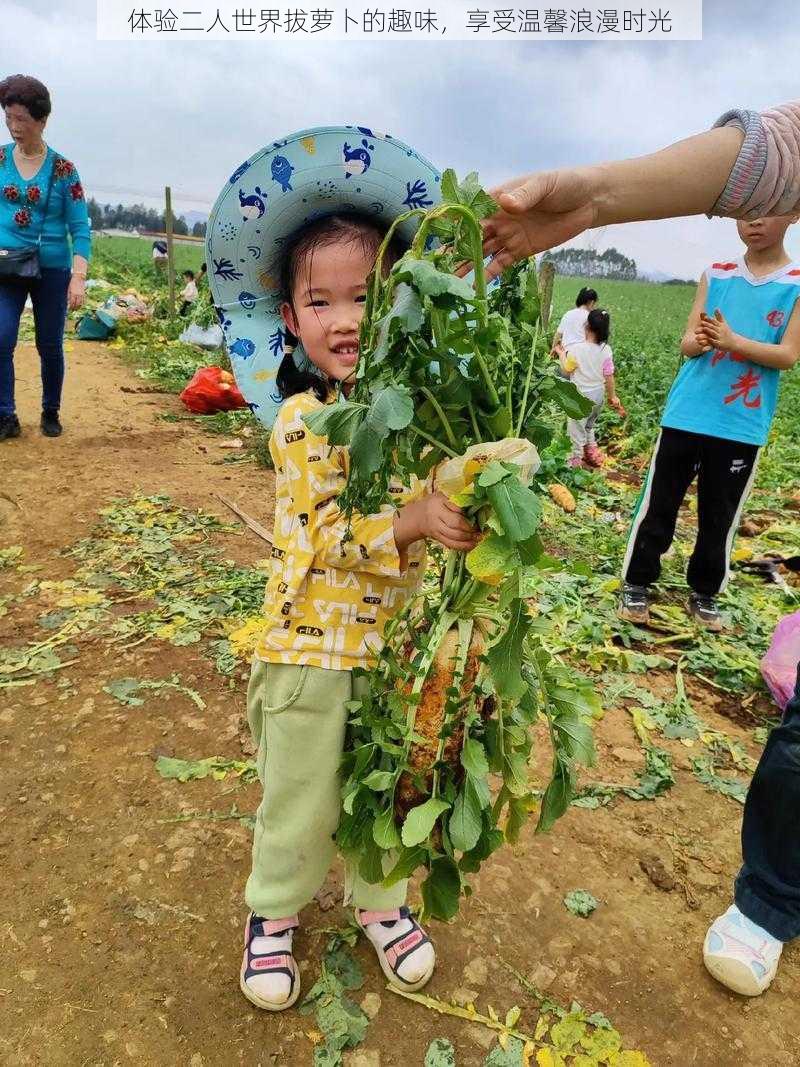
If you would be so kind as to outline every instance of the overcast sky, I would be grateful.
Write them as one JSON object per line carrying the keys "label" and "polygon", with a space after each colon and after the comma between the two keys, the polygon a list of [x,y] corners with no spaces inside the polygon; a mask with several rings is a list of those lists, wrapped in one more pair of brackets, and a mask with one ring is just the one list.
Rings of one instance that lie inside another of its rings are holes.
{"label": "overcast sky", "polygon": [[[703,42],[637,44],[306,42],[98,42],[95,38],[95,0],[3,0],[0,16],[0,75],[22,72],[38,75],[49,87],[55,104],[46,139],[76,163],[88,193],[102,200],[129,202],[157,195],[170,183],[179,210],[208,209],[233,166],[264,144],[298,128],[335,123],[353,123],[386,130],[407,141],[441,167],[452,166],[460,174],[475,168],[486,185],[535,169],[583,163],[644,153],[709,126],[729,106],[760,108],[797,97],[800,44],[796,0],[705,0]],[[640,267],[695,277],[711,259],[736,255],[740,247],[733,222],[695,218],[609,228],[588,238],[600,249],[612,244],[636,259]],[[791,239],[791,250],[800,256],[800,225]]]}

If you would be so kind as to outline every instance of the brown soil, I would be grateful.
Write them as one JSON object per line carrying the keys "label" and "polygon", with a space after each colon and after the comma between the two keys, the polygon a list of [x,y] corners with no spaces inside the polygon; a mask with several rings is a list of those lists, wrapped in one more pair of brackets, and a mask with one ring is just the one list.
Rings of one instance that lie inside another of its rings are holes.
{"label": "brown soil", "polygon": [[[256,808],[259,789],[226,781],[165,782],[154,771],[153,754],[242,756],[243,677],[233,692],[198,649],[151,641],[120,654],[90,639],[81,642],[79,663],[32,687],[0,690],[0,863],[4,877],[0,923],[0,1063],[12,1065],[309,1065],[314,1019],[292,1011],[276,1016],[259,1013],[238,991],[244,884],[249,864],[249,832],[236,821],[170,821],[185,812]],[[565,1004],[574,999],[609,1016],[629,1047],[645,1051],[654,1067],[736,1067],[740,1064],[791,1066],[800,1062],[797,1016],[800,953],[789,947],[771,992],[752,1002],[727,993],[706,974],[700,958],[707,923],[728,905],[739,860],[740,806],[701,787],[690,772],[691,749],[672,742],[678,785],[656,802],[617,801],[596,811],[573,808],[548,837],[525,832],[518,847],[501,852],[485,867],[458,922],[432,929],[440,961],[428,992],[445,999],[477,977],[478,1009],[523,1006],[522,1027],[530,1031],[536,1021],[532,1003],[502,964],[507,961]],[[102,345],[73,342],[64,408],[65,436],[49,441],[38,434],[38,371],[35,352],[26,345],[17,352],[22,438],[1,445],[0,545],[24,544],[26,565],[40,563],[51,578],[67,577],[74,567],[57,551],[86,533],[110,497],[167,492],[181,504],[229,516],[214,494],[228,494],[269,526],[272,476],[253,465],[222,466],[223,449],[192,422],[165,423],[158,414],[180,409],[172,397],[133,392],[139,379]],[[430,1040],[447,1035],[456,1046],[458,1067],[477,1067],[486,1056],[482,1029],[431,1012],[388,993],[374,959],[362,943],[355,951],[366,975],[363,992],[379,993],[382,1001],[362,1049],[380,1054],[354,1063],[421,1067]],[[598,727],[600,781],[633,781],[643,764],[627,713],[611,708]],[[203,695],[208,708],[201,714],[181,695],[148,699],[142,707],[123,707],[101,689],[108,680],[126,673],[161,679],[174,672]],[[306,987],[315,979],[327,929],[345,918],[333,892],[306,908],[296,944]],[[707,720],[758,753],[725,694],[709,693],[701,710]],[[243,563],[265,556],[264,543],[245,532],[217,536],[228,555]],[[18,599],[0,621],[0,640],[35,632],[29,605]],[[574,918],[562,904],[564,894],[579,887],[602,901],[590,919]],[[20,589],[13,572],[3,572],[0,593]],[[326,889],[338,891],[341,876],[334,870]]]}

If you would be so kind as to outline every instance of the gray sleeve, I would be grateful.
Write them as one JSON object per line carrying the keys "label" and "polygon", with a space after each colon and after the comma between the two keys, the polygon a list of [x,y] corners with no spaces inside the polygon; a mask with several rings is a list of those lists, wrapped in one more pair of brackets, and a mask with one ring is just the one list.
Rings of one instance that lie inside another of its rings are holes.
{"label": "gray sleeve", "polygon": [[716,121],[715,128],[732,125],[742,130],[745,138],[724,190],[708,215],[748,219],[789,213],[800,210],[800,102],[791,102],[760,113],[747,110],[729,110]]}

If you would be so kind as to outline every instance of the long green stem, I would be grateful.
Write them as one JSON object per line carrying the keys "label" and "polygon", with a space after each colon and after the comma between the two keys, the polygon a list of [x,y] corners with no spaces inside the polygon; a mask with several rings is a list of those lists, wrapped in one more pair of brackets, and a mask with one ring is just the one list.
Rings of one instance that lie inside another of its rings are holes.
{"label": "long green stem", "polygon": [[439,448],[447,455],[453,458],[457,457],[458,453],[454,451],[436,438],[429,434],[414,423],[411,423],[409,428],[431,444]]}
{"label": "long green stem", "polygon": [[456,439],[446,415],[444,411],[432,392],[427,387],[423,386],[419,390],[428,400],[436,412],[442,426],[450,443],[454,448],[458,448],[458,443]]}
{"label": "long green stem", "polygon": [[458,554],[456,550],[450,549],[447,554],[446,563],[442,580],[442,594],[445,598],[450,592],[458,560]]}
{"label": "long green stem", "polygon": [[[412,244],[412,251],[418,255],[424,248],[426,238],[434,221],[438,218],[449,214],[461,216],[470,231],[474,273],[475,307],[480,327],[486,327],[488,323],[488,308],[486,280],[483,262],[483,232],[471,209],[461,204],[446,203],[428,212],[419,228]],[[473,353],[483,378],[491,408],[496,409],[500,402],[497,392],[479,348],[475,346]]]}
{"label": "long green stem", "polygon": [[[414,216],[425,216],[425,208],[416,208],[402,214],[393,221],[386,233],[376,255],[374,268],[370,277],[363,321],[367,334],[367,348],[371,350],[374,345],[374,334],[380,317],[375,315],[376,302],[383,280],[383,261],[387,250],[398,228]],[[387,288],[387,297],[391,296],[392,289]]]}
{"label": "long green stem", "polygon": [[474,408],[471,398],[467,401],[468,410],[475,438],[475,443],[480,443],[483,439],[478,425]]}
{"label": "long green stem", "polygon": [[529,364],[526,379],[519,415],[518,423],[516,427],[515,436],[520,438],[525,419],[528,398],[535,361],[536,348],[538,341],[540,324],[537,320],[536,331],[531,347]]}

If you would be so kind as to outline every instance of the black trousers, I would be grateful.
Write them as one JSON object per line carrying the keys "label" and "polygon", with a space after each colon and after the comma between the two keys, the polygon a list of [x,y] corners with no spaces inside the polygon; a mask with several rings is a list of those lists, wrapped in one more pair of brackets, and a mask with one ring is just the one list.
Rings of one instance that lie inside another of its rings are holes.
{"label": "black trousers", "polygon": [[661,557],[672,543],[679,508],[692,481],[697,477],[698,535],[687,569],[687,582],[700,595],[715,595],[724,589],[729,575],[730,554],[741,511],[755,476],[759,446],[664,427],[660,433],[647,478],[634,515],[623,568],[623,580],[646,587],[658,579],[661,568]]}
{"label": "black trousers", "polygon": [[800,810],[800,665],[798,665],[797,683],[794,696],[787,706],[781,724],[771,732],[751,783],[744,810],[742,833],[743,865],[735,883],[735,902],[745,915],[781,941],[787,941],[800,936],[800,835],[798,831],[798,814]]}

